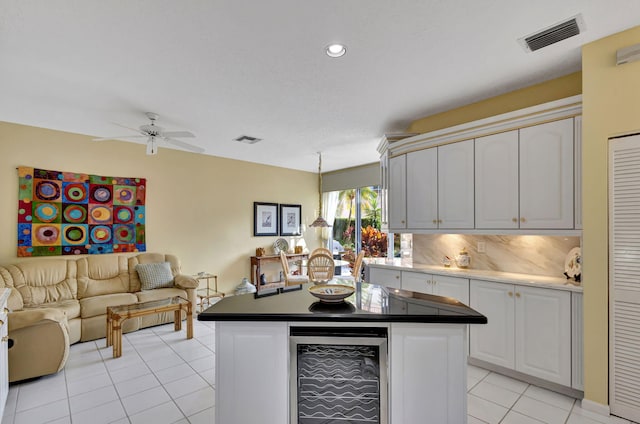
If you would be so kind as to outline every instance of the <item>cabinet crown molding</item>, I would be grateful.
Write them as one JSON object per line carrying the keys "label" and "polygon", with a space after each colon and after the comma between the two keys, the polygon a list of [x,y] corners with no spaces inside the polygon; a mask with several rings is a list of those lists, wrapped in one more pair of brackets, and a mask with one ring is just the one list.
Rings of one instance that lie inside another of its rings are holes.
{"label": "cabinet crown molding", "polygon": [[408,137],[392,139],[385,136],[381,141],[377,150],[382,154],[387,149],[391,155],[397,155],[423,149],[493,134],[512,130],[575,116],[582,114],[582,94],[561,99],[478,120],[431,132]]}

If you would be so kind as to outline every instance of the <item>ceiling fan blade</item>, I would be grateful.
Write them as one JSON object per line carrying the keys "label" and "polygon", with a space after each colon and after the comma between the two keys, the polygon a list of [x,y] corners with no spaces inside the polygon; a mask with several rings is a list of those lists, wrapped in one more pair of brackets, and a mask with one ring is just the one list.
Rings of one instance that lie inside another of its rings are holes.
{"label": "ceiling fan blade", "polygon": [[95,138],[91,140],[94,141],[99,141],[116,140],[126,138],[144,138],[148,136],[138,135],[122,135],[120,136],[113,136],[109,137]]}
{"label": "ceiling fan blade", "polygon": [[149,136],[146,134],[138,128],[133,128],[120,124],[113,122],[112,123],[112,124],[135,132],[135,133],[140,134],[146,137],[146,136]]}
{"label": "ceiling fan blade", "polygon": [[186,143],[182,141],[170,138],[163,136],[162,139],[167,142],[174,145],[196,153],[202,153],[206,150],[205,149],[198,146],[196,146]]}
{"label": "ceiling fan blade", "polygon": [[188,131],[171,131],[167,132],[163,132],[162,135],[164,137],[169,137],[188,138],[194,138],[195,136],[194,134]]}

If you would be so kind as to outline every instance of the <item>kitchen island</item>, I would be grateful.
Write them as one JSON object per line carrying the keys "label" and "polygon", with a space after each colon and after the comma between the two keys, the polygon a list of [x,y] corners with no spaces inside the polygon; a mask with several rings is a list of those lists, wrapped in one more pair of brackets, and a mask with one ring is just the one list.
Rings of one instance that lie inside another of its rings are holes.
{"label": "kitchen island", "polygon": [[333,304],[321,302],[309,292],[310,284],[302,285],[299,289],[259,298],[251,294],[227,297],[198,315],[199,320],[216,321],[216,422],[233,424],[367,422],[399,424],[426,423],[466,423],[466,386],[467,324],[486,324],[486,317],[454,299],[360,283],[352,284],[335,278],[332,283],[353,285],[354,293],[342,302]]}

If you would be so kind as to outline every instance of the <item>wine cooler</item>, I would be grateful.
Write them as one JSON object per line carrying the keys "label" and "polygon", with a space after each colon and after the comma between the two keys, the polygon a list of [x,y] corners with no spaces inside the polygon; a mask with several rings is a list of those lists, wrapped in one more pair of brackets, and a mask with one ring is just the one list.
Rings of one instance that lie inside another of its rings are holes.
{"label": "wine cooler", "polygon": [[368,423],[387,424],[387,329],[368,327],[349,328],[305,327],[291,327],[290,333],[291,363],[290,379],[291,413],[291,424],[361,424]]}

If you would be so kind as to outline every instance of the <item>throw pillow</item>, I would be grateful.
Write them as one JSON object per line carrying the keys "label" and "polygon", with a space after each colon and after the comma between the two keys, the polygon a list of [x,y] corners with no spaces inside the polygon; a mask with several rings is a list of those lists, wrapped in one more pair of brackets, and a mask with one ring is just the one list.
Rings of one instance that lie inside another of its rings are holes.
{"label": "throw pillow", "polygon": [[160,263],[138,264],[135,267],[140,279],[142,290],[150,290],[160,288],[169,288],[174,286],[174,277],[171,271],[170,264],[167,262]]}

